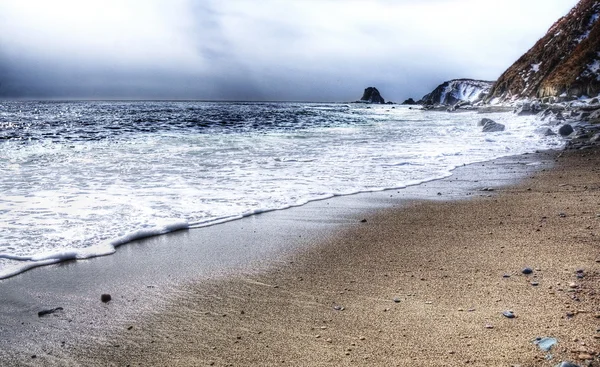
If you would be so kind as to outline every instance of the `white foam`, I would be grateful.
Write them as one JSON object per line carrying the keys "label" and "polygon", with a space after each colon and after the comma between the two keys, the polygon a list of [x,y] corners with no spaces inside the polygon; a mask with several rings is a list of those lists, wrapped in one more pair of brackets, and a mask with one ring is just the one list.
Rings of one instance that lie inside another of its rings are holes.
{"label": "white foam", "polygon": [[337,196],[401,188],[448,176],[454,167],[508,155],[520,154],[559,145],[559,138],[544,138],[532,132],[541,124],[533,118],[502,114],[485,116],[506,125],[506,132],[483,134],[476,125],[482,116],[474,112],[455,114],[421,111],[400,107],[354,105],[340,109],[328,106],[320,111],[324,124],[301,129],[219,134],[196,134],[188,131],[133,135],[121,140],[104,140],[61,144],[40,142],[26,144],[0,143],[0,156],[8,157],[10,174],[0,177],[0,205],[2,233],[0,240],[0,279],[36,266],[74,259],[81,259],[112,254],[121,245],[139,239],[183,229],[213,225],[275,210],[282,210]]}

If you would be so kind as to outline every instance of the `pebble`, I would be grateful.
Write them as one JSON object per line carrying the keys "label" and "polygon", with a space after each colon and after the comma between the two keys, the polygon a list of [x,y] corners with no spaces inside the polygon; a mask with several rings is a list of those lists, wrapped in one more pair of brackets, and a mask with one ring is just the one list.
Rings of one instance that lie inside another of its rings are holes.
{"label": "pebble", "polygon": [[402,302],[401,301],[401,299],[399,298],[395,298],[394,297],[393,302],[398,303]]}
{"label": "pebble", "polygon": [[582,353],[578,355],[578,359],[581,360],[590,360],[594,358],[590,355],[591,354],[586,353]]}
{"label": "pebble", "polygon": [[570,362],[564,362],[564,361],[554,367],[581,367],[577,365]]}
{"label": "pebble", "polygon": [[516,316],[513,312],[513,311],[508,310],[503,312],[502,311],[503,316],[507,317],[508,318],[515,318]]}
{"label": "pebble", "polygon": [[525,267],[522,271],[523,274],[527,275],[533,273],[533,270],[531,268],[527,267]]}
{"label": "pebble", "polygon": [[334,310],[341,311],[345,310],[346,309],[342,306],[337,305],[333,307]]}
{"label": "pebble", "polygon": [[567,216],[564,212],[560,212],[559,214],[560,215],[558,216],[563,218]]}
{"label": "pebble", "polygon": [[503,274],[503,278],[509,278],[510,276],[510,274]]}
{"label": "pebble", "polygon": [[545,337],[541,338],[537,338],[534,342],[534,344],[538,345],[539,348],[544,351],[550,351],[550,350],[554,345],[558,343],[558,340],[554,338],[548,337]]}
{"label": "pebble", "polygon": [[576,283],[575,282],[571,282],[569,285],[570,288],[574,289],[578,287]]}
{"label": "pebble", "polygon": [[104,303],[108,303],[112,298],[110,294],[102,294],[100,300]]}
{"label": "pebble", "polygon": [[533,286],[538,286],[539,284],[540,283],[536,281],[532,281],[530,284]]}
{"label": "pebble", "polygon": [[493,329],[493,325],[489,324],[487,324],[486,323],[485,328],[489,329]]}
{"label": "pebble", "polygon": [[56,307],[56,308],[44,310],[38,312],[38,317],[41,317],[45,315],[54,313],[54,312],[63,310],[63,307]]}

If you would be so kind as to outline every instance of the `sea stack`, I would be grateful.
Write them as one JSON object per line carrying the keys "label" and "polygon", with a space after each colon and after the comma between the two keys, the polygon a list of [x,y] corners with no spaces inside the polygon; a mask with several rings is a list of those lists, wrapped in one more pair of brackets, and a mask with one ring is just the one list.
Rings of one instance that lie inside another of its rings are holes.
{"label": "sea stack", "polygon": [[363,102],[379,104],[385,104],[385,101],[378,90],[374,87],[369,87],[364,90],[364,91],[363,95],[360,101]]}

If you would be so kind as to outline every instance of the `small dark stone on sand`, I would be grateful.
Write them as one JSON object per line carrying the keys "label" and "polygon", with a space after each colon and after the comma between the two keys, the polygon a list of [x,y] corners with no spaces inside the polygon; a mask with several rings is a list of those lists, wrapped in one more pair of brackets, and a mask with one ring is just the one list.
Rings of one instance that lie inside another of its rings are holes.
{"label": "small dark stone on sand", "polygon": [[333,307],[333,309],[339,311],[343,311],[345,308],[342,306],[337,305]]}
{"label": "small dark stone on sand", "polygon": [[102,294],[101,296],[101,300],[103,303],[107,303],[107,302],[111,301],[112,298],[110,294]]}
{"label": "small dark stone on sand", "polygon": [[566,213],[562,212],[560,214],[559,212],[559,217],[562,217],[563,218],[567,216]]}
{"label": "small dark stone on sand", "polygon": [[367,221],[367,219],[363,219],[362,218],[361,223],[366,223]]}
{"label": "small dark stone on sand", "polygon": [[38,312],[38,317],[41,317],[48,314],[51,314],[57,311],[63,310],[63,308],[61,307],[56,307],[56,308],[44,310]]}
{"label": "small dark stone on sand", "polygon": [[38,357],[36,355],[32,355],[31,358],[34,359]]}
{"label": "small dark stone on sand", "polygon": [[510,276],[510,274],[503,274],[503,278],[509,278]]}
{"label": "small dark stone on sand", "polygon": [[530,285],[534,286],[538,286],[539,284],[539,282],[534,281],[530,283],[532,284]]}
{"label": "small dark stone on sand", "polygon": [[527,274],[531,274],[533,273],[533,269],[532,269],[528,267],[527,267],[523,269],[522,272],[524,274],[529,275]]}
{"label": "small dark stone on sand", "polygon": [[392,300],[396,303],[400,303],[401,302],[400,298],[395,298]]}

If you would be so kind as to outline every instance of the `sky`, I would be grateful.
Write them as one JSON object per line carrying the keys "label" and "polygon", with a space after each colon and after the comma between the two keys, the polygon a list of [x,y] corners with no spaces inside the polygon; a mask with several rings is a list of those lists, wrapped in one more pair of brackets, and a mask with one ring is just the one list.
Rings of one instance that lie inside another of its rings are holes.
{"label": "sky", "polygon": [[361,98],[364,88],[375,85],[385,99],[400,102],[409,97],[418,99],[446,80],[457,78],[494,80],[545,33],[551,25],[576,5],[577,0],[505,0],[501,1],[455,0],[118,0],[0,0],[0,99],[189,99],[218,100],[321,101],[353,101]]}

